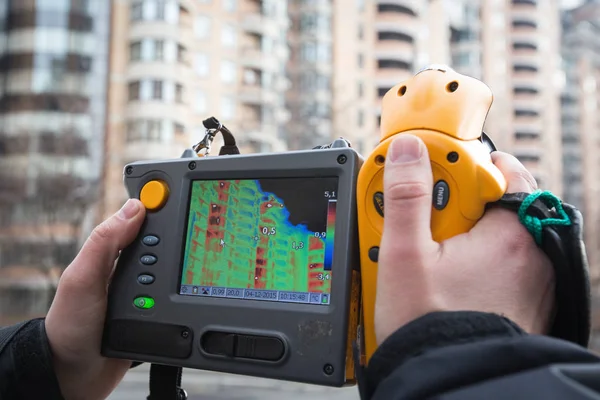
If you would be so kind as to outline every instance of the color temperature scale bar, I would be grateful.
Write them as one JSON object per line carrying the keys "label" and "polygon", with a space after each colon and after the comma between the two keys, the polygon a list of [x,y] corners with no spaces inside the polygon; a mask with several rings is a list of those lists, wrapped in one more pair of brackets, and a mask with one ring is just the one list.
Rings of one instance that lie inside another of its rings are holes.
{"label": "color temperature scale bar", "polygon": [[325,242],[324,269],[326,271],[331,271],[333,262],[334,244],[336,214],[337,200],[328,200],[327,224]]}

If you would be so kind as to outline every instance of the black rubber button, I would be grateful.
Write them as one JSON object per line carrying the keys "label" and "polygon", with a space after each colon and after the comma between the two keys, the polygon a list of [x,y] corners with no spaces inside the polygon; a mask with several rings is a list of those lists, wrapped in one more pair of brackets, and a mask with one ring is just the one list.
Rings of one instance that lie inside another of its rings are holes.
{"label": "black rubber button", "polygon": [[151,284],[153,283],[155,279],[154,276],[147,274],[142,274],[138,276],[138,282],[145,285]]}
{"label": "black rubber button", "polygon": [[157,245],[160,241],[160,240],[157,236],[151,235],[146,235],[142,240],[143,244],[147,245],[148,246],[153,246]]}
{"label": "black rubber button", "polygon": [[152,265],[156,263],[157,262],[157,258],[155,256],[151,255],[145,255],[140,258],[140,262],[145,265]]}
{"label": "black rubber button", "polygon": [[435,184],[433,191],[433,205],[435,209],[439,210],[443,210],[447,205],[449,201],[450,193],[448,184],[445,181],[441,180]]}
{"label": "black rubber button", "polygon": [[378,259],[379,247],[373,247],[369,249],[368,255],[370,260],[374,262],[378,262]]}

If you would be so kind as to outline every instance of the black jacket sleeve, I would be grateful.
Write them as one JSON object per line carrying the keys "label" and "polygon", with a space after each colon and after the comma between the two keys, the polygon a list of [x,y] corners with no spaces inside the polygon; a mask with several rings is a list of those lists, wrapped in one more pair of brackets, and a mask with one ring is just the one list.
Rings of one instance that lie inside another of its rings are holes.
{"label": "black jacket sleeve", "polygon": [[503,399],[517,400],[524,399],[600,399],[600,358],[583,348],[568,342],[544,336],[529,335],[509,320],[498,315],[474,312],[440,312],[426,315],[402,327],[386,340],[374,354],[363,373],[362,399],[383,400],[408,399],[436,399],[453,400],[484,399],[488,400]]}
{"label": "black jacket sleeve", "polygon": [[52,363],[52,356],[45,329],[44,319],[35,319],[0,329],[0,400],[7,400],[44,399],[51,400],[64,400],[62,396]]}

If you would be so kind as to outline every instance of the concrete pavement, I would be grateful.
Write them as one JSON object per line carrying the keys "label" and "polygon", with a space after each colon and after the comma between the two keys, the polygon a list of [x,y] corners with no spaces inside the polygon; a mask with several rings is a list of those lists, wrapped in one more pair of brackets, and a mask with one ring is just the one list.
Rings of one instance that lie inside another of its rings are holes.
{"label": "concrete pavement", "polygon": [[[358,400],[359,398],[356,387],[344,388],[330,388],[304,384],[212,372],[187,369],[183,370],[183,386],[189,396],[189,400],[305,400],[309,398],[313,400]],[[144,400],[148,393],[149,365],[144,364],[128,372],[124,380],[107,400]]]}

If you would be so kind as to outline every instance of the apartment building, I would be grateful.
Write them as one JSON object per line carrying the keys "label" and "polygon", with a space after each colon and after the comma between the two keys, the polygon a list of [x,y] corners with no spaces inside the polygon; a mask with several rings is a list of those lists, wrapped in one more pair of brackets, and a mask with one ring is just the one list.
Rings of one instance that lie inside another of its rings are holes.
{"label": "apartment building", "polygon": [[[272,0],[113,0],[109,101],[108,105],[110,118],[106,135],[105,175],[103,200],[105,217],[114,212],[127,199],[122,184],[123,165],[134,160],[175,158],[204,137],[203,119],[214,115],[236,134],[242,152],[282,151],[286,148],[283,126],[288,117],[285,107],[284,91],[289,84],[285,72],[287,57],[286,35],[288,24],[286,1]],[[217,152],[220,141],[218,137],[214,144]]]}
{"label": "apartment building", "polygon": [[462,5],[462,14],[452,25],[452,48],[453,64],[458,71],[477,77],[490,86],[494,94],[494,102],[485,127],[499,148],[515,155],[534,175],[541,187],[552,191],[558,195],[562,195],[562,163],[555,161],[561,159],[562,149],[560,122],[560,92],[562,87],[560,68],[560,13],[558,3],[538,0],[486,1],[463,0]]}
{"label": "apartment building", "polygon": [[583,210],[585,221],[584,226],[587,252],[589,257],[592,281],[598,286],[600,278],[600,206],[597,200],[600,193],[600,120],[597,112],[600,99],[600,50],[597,45],[597,38],[600,33],[600,2],[587,2],[587,3],[564,14],[563,23],[563,67],[566,77],[562,97],[563,165],[564,163],[563,182],[565,189],[564,200]]}
{"label": "apartment building", "polygon": [[105,106],[110,3],[102,1],[73,2],[68,0],[10,0],[0,2],[0,268],[35,266],[47,270],[68,264],[78,249],[80,229],[94,209],[101,173],[102,139],[106,119]]}
{"label": "apartment building", "polygon": [[375,105],[377,128],[379,128],[381,113],[381,99],[391,88],[400,82],[411,77],[415,72],[431,61],[422,56],[428,54],[425,48],[419,46],[423,37],[423,32],[427,32],[427,16],[424,12],[428,1],[418,0],[376,0],[375,5],[376,9],[375,20],[375,60],[376,64],[375,73],[375,82],[377,93],[377,97]]}
{"label": "apartment building", "polygon": [[66,0],[6,0],[0,2],[0,324],[10,324],[20,319],[43,315],[46,311],[60,273],[78,252],[82,236],[86,236],[97,205],[105,114],[106,74],[110,4],[102,1],[74,2]]}

